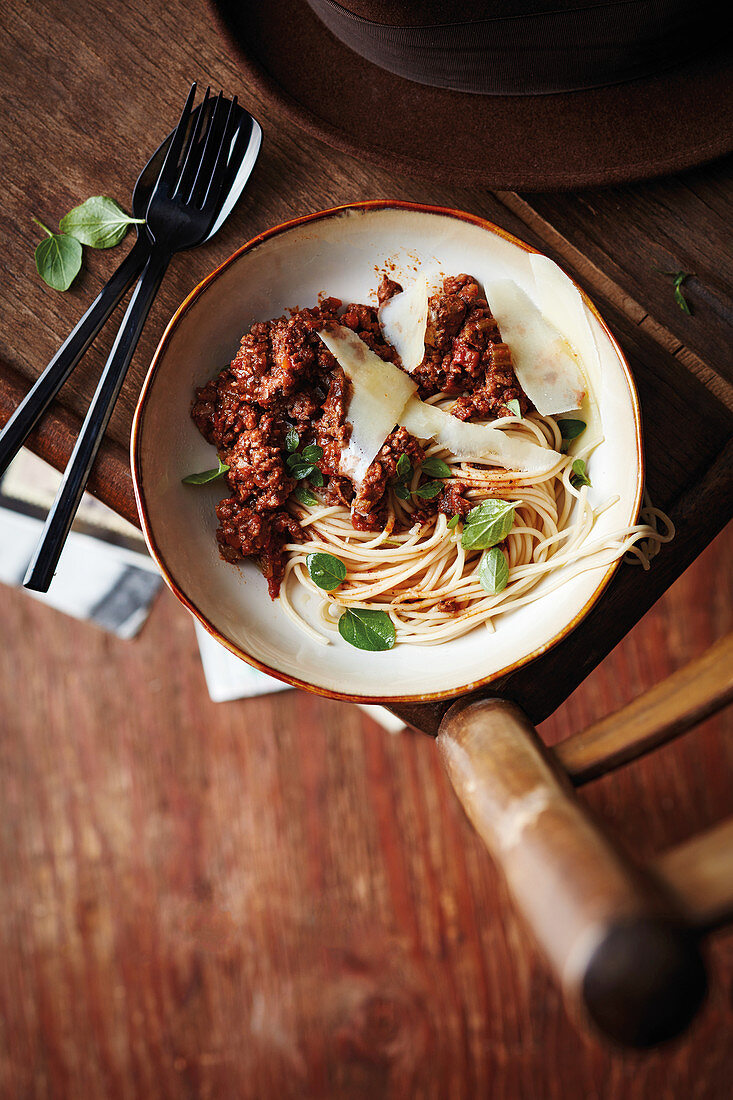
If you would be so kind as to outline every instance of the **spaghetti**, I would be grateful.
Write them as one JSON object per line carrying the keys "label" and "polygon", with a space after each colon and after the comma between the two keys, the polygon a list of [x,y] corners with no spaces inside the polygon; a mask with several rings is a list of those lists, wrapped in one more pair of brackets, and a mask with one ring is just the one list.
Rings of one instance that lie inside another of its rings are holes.
{"label": "spaghetti", "polygon": [[[326,645],[345,607],[385,611],[393,623],[397,641],[429,646],[454,639],[482,625],[493,631],[496,618],[533,601],[536,586],[552,573],[555,581],[542,585],[545,595],[584,571],[612,563],[625,555],[646,568],[661,546],[672,539],[675,531],[669,518],[646,502],[637,524],[592,538],[596,519],[615,502],[615,497],[595,511],[588,502],[588,487],[576,488],[571,481],[573,463],[587,458],[599,440],[562,457],[544,477],[501,470],[476,461],[462,462],[436,446],[426,448],[427,457],[441,457],[473,506],[491,498],[515,502],[515,523],[501,546],[510,570],[506,588],[489,596],[479,580],[482,550],[463,550],[460,524],[449,530],[446,514],[423,517],[417,507],[390,494],[385,530],[375,533],[354,530],[349,509],[338,505],[293,505],[293,510],[303,530],[306,541],[286,545],[289,557],[280,594],[281,607],[297,626],[315,640]],[[555,419],[532,413],[525,418],[503,417],[491,425],[525,437],[559,452],[563,441]],[[336,556],[347,566],[346,578],[334,593],[325,594],[310,578],[307,556],[320,551]],[[319,625],[305,621],[292,604],[292,589],[301,584],[322,598]],[[453,401],[441,393],[431,400],[450,410]]]}

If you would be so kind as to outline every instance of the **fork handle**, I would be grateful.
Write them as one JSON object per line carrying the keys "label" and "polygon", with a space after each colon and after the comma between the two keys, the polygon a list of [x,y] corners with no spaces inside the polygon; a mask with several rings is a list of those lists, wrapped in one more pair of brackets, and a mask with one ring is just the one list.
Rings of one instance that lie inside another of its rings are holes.
{"label": "fork handle", "polygon": [[94,301],[90,306],[10,417],[0,434],[0,478],[31,432],[134,280],[140,273],[150,252],[150,244],[146,233],[140,235],[132,248]]}
{"label": "fork handle", "polygon": [[152,303],[171,258],[170,253],[154,251],[150,255],[134,291],[81,429],[54,502],[48,514],[44,528],[23,582],[25,587],[40,592],[48,590],[67,536],[81,499],[95,458]]}

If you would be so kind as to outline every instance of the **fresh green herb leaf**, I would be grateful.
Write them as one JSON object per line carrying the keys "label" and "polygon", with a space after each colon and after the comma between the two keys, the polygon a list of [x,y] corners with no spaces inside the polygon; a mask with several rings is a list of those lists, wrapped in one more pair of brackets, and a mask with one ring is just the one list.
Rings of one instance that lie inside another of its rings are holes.
{"label": "fresh green herb leaf", "polygon": [[414,496],[423,499],[430,500],[436,498],[443,489],[444,486],[442,481],[435,480],[427,483],[414,490]]}
{"label": "fresh green herb leaf", "polygon": [[577,419],[558,419],[556,422],[559,430],[564,441],[570,441],[580,436],[585,430],[587,425],[584,421]]}
{"label": "fresh green herb leaf", "polygon": [[306,485],[299,483],[295,487],[291,495],[300,503],[305,505],[314,506],[319,503],[318,498],[310,491]]}
{"label": "fresh green herb leaf", "polygon": [[395,496],[402,501],[408,501],[410,498],[410,493],[406,486],[402,482],[393,483],[393,491]]}
{"label": "fresh green herb leaf", "polygon": [[308,478],[312,473],[315,468],[311,463],[304,461],[299,454],[295,454],[288,460],[287,465],[291,476],[297,480],[302,480]]}
{"label": "fresh green herb leaf", "polygon": [[124,239],[130,224],[144,224],[145,219],[137,219],[129,217],[114,200],[104,196],[94,196],[74,208],[60,220],[60,227],[62,231],[88,247],[107,249],[118,244]]}
{"label": "fresh green herb leaf", "polygon": [[572,464],[572,474],[570,478],[571,484],[576,488],[583,486],[591,486],[591,482],[587,474],[585,461],[581,459],[577,459]]}
{"label": "fresh green herb leaf", "polygon": [[72,237],[54,233],[38,219],[32,218],[48,236],[37,245],[35,252],[35,262],[37,272],[49,286],[58,291],[67,291],[80,270],[82,263],[82,248],[80,243]]}
{"label": "fresh green herb leaf", "polygon": [[320,487],[324,485],[324,478],[322,472],[316,467],[314,467],[308,476],[308,480],[315,486]]}
{"label": "fresh green herb leaf", "polygon": [[287,452],[291,453],[296,451],[300,443],[298,432],[292,427],[287,433],[285,439],[285,445]]}
{"label": "fresh green herb leaf", "polygon": [[487,549],[502,541],[509,534],[514,522],[516,502],[514,503],[498,499],[485,500],[469,512],[465,519],[461,542],[464,549]]}
{"label": "fresh green herb leaf", "polygon": [[396,464],[396,473],[398,478],[402,480],[406,480],[411,477],[413,472],[411,464],[407,455],[403,453],[399,457]]}
{"label": "fresh green herb leaf", "polygon": [[506,406],[511,412],[515,417],[522,418],[521,408],[518,399],[511,399],[506,402]]}
{"label": "fresh green herb leaf", "polygon": [[395,643],[396,634],[394,625],[386,612],[356,608],[348,608],[339,618],[338,629],[342,638],[354,647],[369,651],[385,651],[391,649]]}
{"label": "fresh green herb leaf", "polygon": [[448,521],[447,525],[447,529],[451,530],[455,529],[460,521],[460,515],[456,514]]}
{"label": "fresh green herb leaf", "polygon": [[450,468],[443,460],[437,457],[430,457],[423,462],[421,468],[421,473],[432,478],[450,478],[452,475]]}
{"label": "fresh green herb leaf", "polygon": [[326,591],[331,591],[340,585],[346,577],[346,567],[340,559],[328,553],[318,552],[307,555],[306,561],[307,567],[311,578],[318,587]]}
{"label": "fresh green herb leaf", "polygon": [[189,475],[181,480],[183,484],[198,485],[205,484],[213,481],[224,475],[231,468],[223,463],[219,457],[218,462],[218,468],[205,471]]}
{"label": "fresh green herb leaf", "polygon": [[321,447],[314,444],[305,446],[302,452],[302,456],[304,460],[314,465],[323,457],[323,451]]}
{"label": "fresh green herb leaf", "polygon": [[486,551],[482,558],[479,570],[479,581],[483,589],[490,595],[495,595],[502,591],[507,585],[509,576],[509,566],[505,555],[497,545]]}
{"label": "fresh green herb leaf", "polygon": [[673,291],[675,300],[682,311],[691,316],[691,309],[682,289],[683,284],[689,277],[694,277],[694,273],[679,271],[670,272],[658,269],[660,273],[665,275],[673,280]]}

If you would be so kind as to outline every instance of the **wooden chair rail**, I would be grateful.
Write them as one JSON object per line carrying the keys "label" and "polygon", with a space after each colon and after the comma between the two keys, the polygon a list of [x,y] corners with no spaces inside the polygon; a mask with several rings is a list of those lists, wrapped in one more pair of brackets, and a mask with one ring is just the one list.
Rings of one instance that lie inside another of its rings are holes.
{"label": "wooden chair rail", "polygon": [[556,746],[553,751],[556,759],[575,785],[583,784],[633,760],[681,734],[733,701],[733,632],[718,641],[706,653],[624,707]]}
{"label": "wooden chair rail", "polygon": [[701,931],[708,932],[733,920],[733,818],[729,818],[706,831],[659,855],[652,865],[653,870],[672,892],[689,922]]}

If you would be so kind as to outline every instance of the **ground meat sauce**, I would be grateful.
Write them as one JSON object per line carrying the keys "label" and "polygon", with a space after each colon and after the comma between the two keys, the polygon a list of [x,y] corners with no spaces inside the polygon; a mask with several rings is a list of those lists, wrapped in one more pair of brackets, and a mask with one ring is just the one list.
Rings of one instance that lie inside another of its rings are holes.
{"label": "ground meat sauce", "polygon": [[[402,427],[394,428],[357,489],[339,470],[339,453],[348,443],[351,429],[345,418],[351,392],[348,378],[316,333],[331,321],[350,327],[381,359],[399,364],[399,356],[382,336],[376,308],[352,303],[339,316],[341,301],[325,297],[316,308],[292,311],[291,316],[254,324],[242,340],[235,358],[218,376],[198,391],[190,413],[199,430],[229,468],[225,476],[231,495],[216,506],[220,555],[230,563],[253,555],[259,559],[272,597],[277,597],[285,566],[284,544],[303,540],[300,525],[285,506],[298,481],[288,472],[286,437],[293,429],[299,437],[298,449],[316,443],[323,451],[317,465],[323,477],[322,499],[350,507],[355,529],[379,531],[386,525],[386,489],[395,476],[399,457],[406,454],[415,469],[425,458],[419,443]],[[429,299],[425,360],[412,375],[423,398],[443,391],[460,396],[452,412],[463,420],[507,413],[506,401],[517,399],[524,414],[530,406],[514,375],[510,353],[477,283],[467,274],[445,279],[442,291]],[[422,502],[415,520],[423,520],[436,511],[463,516],[471,509],[460,483],[447,486],[433,502]],[[384,275],[377,291],[380,304],[402,290],[400,285]]]}
{"label": "ground meat sauce", "polygon": [[[420,396],[424,398],[442,391],[452,395],[460,395],[452,410],[453,415],[462,420],[508,415],[507,401],[517,399],[523,416],[531,406],[516,378],[508,346],[502,342],[498,326],[476,281],[466,274],[444,279],[442,290],[429,298],[425,340],[426,350],[424,361],[411,375],[419,386]],[[380,287],[380,303],[403,289],[385,276]]]}

